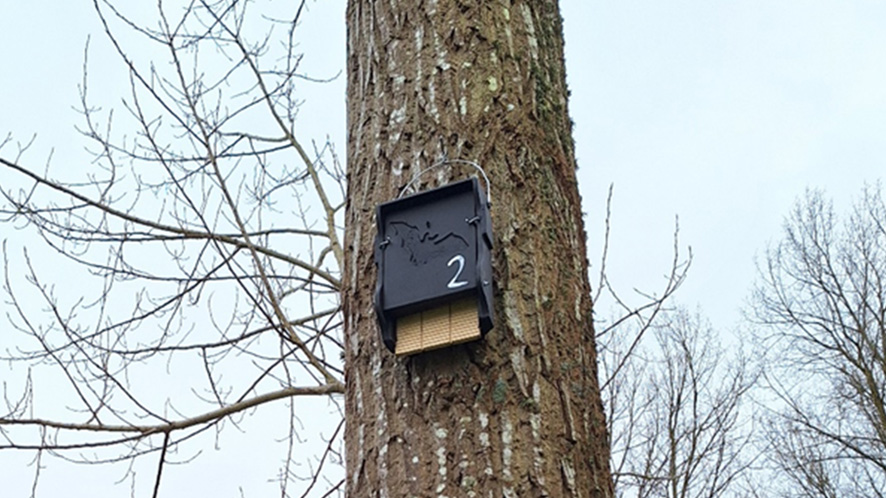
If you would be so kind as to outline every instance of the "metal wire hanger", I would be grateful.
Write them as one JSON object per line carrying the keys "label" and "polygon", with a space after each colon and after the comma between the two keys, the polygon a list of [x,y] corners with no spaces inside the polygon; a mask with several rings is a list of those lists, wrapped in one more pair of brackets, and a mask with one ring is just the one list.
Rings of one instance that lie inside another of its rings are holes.
{"label": "metal wire hanger", "polygon": [[445,158],[421,170],[401,189],[397,199],[400,199],[419,178],[425,173],[440,166],[450,164],[462,164],[471,166],[480,172],[486,185],[487,204],[491,204],[491,185],[488,177],[484,169],[477,163],[473,161],[462,159],[449,159]]}

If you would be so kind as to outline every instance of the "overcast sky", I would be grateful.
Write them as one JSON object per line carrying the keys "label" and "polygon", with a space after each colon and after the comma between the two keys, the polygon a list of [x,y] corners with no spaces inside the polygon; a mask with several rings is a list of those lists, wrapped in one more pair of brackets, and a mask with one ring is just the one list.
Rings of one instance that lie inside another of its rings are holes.
{"label": "overcast sky", "polygon": [[606,189],[611,182],[615,185],[610,273],[624,287],[660,288],[661,276],[668,267],[674,218],[679,215],[681,243],[693,246],[693,268],[679,300],[692,306],[699,305],[715,324],[727,330],[733,326],[755,276],[754,258],[780,235],[782,219],[806,188],[822,188],[834,197],[838,209],[845,209],[865,184],[881,178],[886,152],[886,3],[870,1],[794,1],[748,0],[737,2],[685,1],[574,1],[561,2],[566,32],[567,64],[580,175],[594,262],[601,232]]}
{"label": "overcast sky", "polygon": [[[754,260],[780,233],[782,218],[807,187],[825,189],[844,210],[865,183],[881,178],[886,148],[886,3],[875,1],[774,0],[708,1],[563,0],[561,4],[565,22],[568,72],[580,178],[593,265],[599,260],[606,193],[610,183],[615,185],[609,278],[623,289],[659,290],[670,262],[675,216],[679,216],[681,246],[692,246],[695,261],[679,301],[700,308],[727,334],[739,320],[738,312],[755,278]],[[89,2],[31,2],[0,0],[0,136],[11,132],[22,141],[37,133],[38,141],[27,162],[44,163],[50,148],[56,148],[55,164],[85,170],[80,141],[74,130],[84,43],[89,32],[93,34],[92,84],[101,90],[103,40]],[[319,77],[330,77],[344,67],[343,2],[313,3],[305,34],[306,65]],[[344,80],[340,78],[308,97],[302,116],[319,116],[313,128],[337,138],[344,151]],[[0,468],[0,480],[8,481],[10,467]]]}

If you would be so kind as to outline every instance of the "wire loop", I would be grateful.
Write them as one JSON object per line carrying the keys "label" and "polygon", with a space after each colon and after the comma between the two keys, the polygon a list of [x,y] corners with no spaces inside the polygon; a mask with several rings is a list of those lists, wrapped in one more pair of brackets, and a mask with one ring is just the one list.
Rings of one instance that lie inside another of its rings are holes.
{"label": "wire loop", "polygon": [[491,204],[491,185],[488,177],[484,169],[477,163],[469,160],[459,159],[443,159],[420,171],[402,188],[397,198],[397,199],[401,198],[418,179],[425,173],[440,166],[448,164],[463,164],[471,166],[478,170],[482,176],[486,185],[487,204]]}

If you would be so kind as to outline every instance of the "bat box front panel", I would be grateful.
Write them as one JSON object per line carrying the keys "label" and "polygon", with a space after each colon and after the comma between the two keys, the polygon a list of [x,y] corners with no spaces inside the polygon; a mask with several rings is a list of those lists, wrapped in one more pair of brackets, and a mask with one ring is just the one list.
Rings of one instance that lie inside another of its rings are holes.
{"label": "bat box front panel", "polygon": [[468,180],[381,205],[378,211],[379,235],[384,248],[381,252],[383,273],[381,279],[383,308],[394,317],[430,307],[466,294],[475,293],[478,285],[477,264],[478,231],[476,227],[477,197],[474,181]]}

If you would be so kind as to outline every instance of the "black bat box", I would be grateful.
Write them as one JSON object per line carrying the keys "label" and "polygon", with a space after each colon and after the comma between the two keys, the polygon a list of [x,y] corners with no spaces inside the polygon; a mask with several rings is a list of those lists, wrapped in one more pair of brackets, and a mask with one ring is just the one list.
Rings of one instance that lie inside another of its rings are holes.
{"label": "black bat box", "polygon": [[443,339],[442,343],[432,344],[428,337],[429,312],[456,305],[464,309],[463,302],[476,303],[477,338],[492,329],[492,273],[491,258],[492,236],[488,203],[477,179],[472,178],[382,204],[377,207],[377,233],[375,259],[378,270],[378,278],[375,295],[375,308],[386,348],[401,354],[401,348],[397,348],[398,324],[402,327],[414,317],[425,316],[425,346],[408,347],[408,352],[430,349],[465,340]]}

